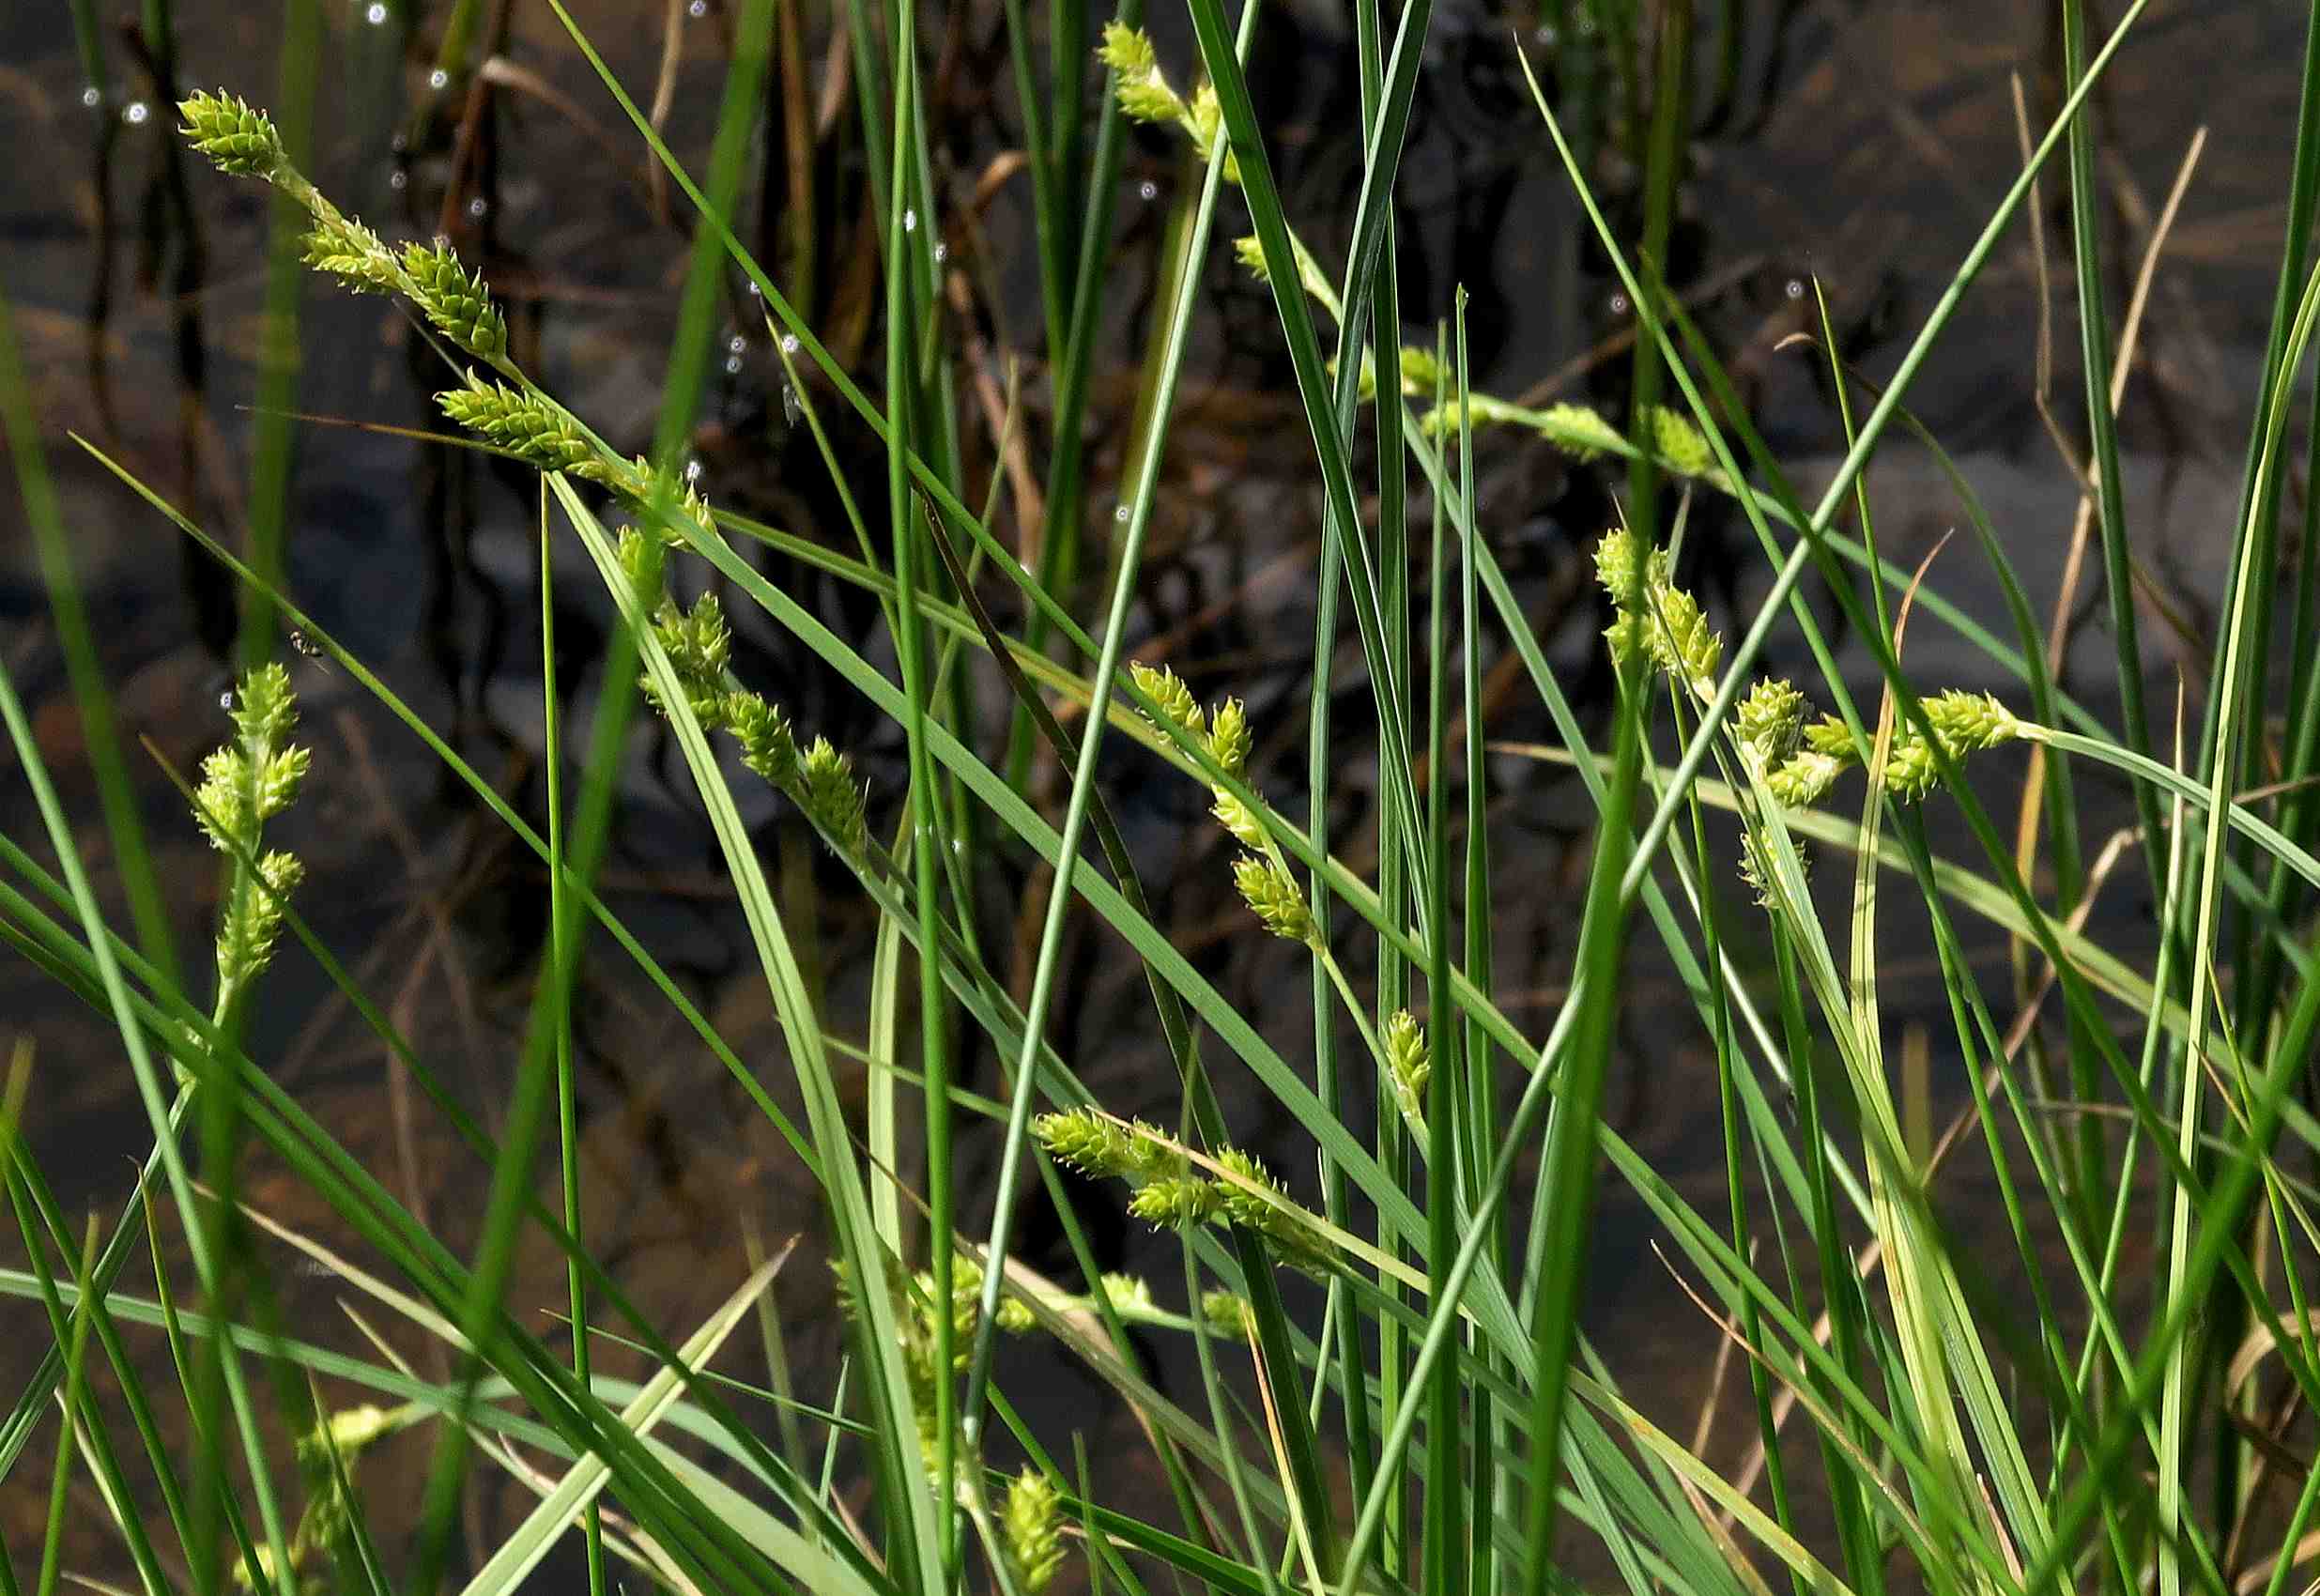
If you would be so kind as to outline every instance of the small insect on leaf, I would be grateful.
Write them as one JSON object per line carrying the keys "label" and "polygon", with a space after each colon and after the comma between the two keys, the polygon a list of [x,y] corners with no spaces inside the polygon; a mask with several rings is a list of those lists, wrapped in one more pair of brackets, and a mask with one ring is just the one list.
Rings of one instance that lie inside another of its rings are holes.
{"label": "small insect on leaf", "polygon": [[296,652],[312,662],[320,669],[327,672],[332,668],[323,650],[301,630],[293,627],[288,633],[290,644]]}

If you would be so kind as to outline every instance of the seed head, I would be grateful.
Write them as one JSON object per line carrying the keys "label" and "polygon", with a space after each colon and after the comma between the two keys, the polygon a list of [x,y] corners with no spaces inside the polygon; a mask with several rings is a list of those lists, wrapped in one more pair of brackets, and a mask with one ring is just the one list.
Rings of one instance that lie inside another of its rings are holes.
{"label": "seed head", "polygon": [[865,791],[854,776],[850,759],[822,737],[818,737],[800,760],[802,805],[809,819],[826,835],[843,857],[858,856],[867,842]]}
{"label": "seed head", "polygon": [[1250,907],[1272,934],[1296,942],[1307,942],[1313,934],[1313,920],[1300,887],[1283,867],[1269,859],[1246,855],[1235,865],[1236,883]]}
{"label": "seed head", "polygon": [[1887,790],[1902,802],[1920,802],[1937,783],[1939,775],[1932,745],[1913,729],[1905,728],[1895,733],[1882,776]]}
{"label": "seed head", "polygon": [[270,178],[287,159],[281,139],[269,116],[238,97],[221,90],[214,94],[197,91],[178,104],[183,122],[179,130],[198,152],[209,158],[223,173]]}
{"label": "seed head", "polygon": [[1216,760],[1229,774],[1238,777],[1245,774],[1252,741],[1243,702],[1236,698],[1227,698],[1218,706],[1210,719],[1209,749]]}
{"label": "seed head", "polygon": [[1808,749],[1800,750],[1766,774],[1766,784],[1775,800],[1785,806],[1793,807],[1810,806],[1825,795],[1844,768],[1835,758]]}
{"label": "seed head", "polygon": [[725,698],[724,723],[739,743],[744,764],[776,789],[787,790],[796,783],[799,772],[798,754],[791,727],[781,711],[755,693],[736,690]]}
{"label": "seed head", "polygon": [[1944,749],[1956,754],[1987,749],[2018,736],[2020,723],[1994,696],[1950,689],[1922,701],[1928,719],[1941,736]]}
{"label": "seed head", "polygon": [[1576,461],[1585,463],[1623,446],[1625,441],[1618,431],[1593,408],[1563,402],[1548,407],[1537,423],[1538,429],[1553,445]]}
{"label": "seed head", "polygon": [[438,393],[436,400],[448,418],[542,470],[559,470],[594,479],[606,473],[595,449],[567,413],[547,402],[468,372],[466,387]]}
{"label": "seed head", "polygon": [[1648,407],[1646,415],[1653,450],[1670,473],[1686,477],[1705,477],[1715,469],[1713,453],[1707,441],[1687,417],[1667,407],[1655,406]]}
{"label": "seed head", "polygon": [[1153,724],[1163,727],[1172,726],[1195,740],[1206,740],[1207,733],[1205,714],[1188,686],[1168,667],[1151,668],[1140,662],[1130,662],[1130,676],[1138,689],[1152,700],[1158,715]]}
{"label": "seed head", "polygon": [[1732,730],[1740,744],[1766,769],[1781,764],[1795,751],[1802,734],[1805,698],[1787,680],[1760,678],[1734,711]]}
{"label": "seed head", "polygon": [[1383,1040],[1389,1083],[1404,1114],[1413,1121],[1423,1119],[1424,1097],[1431,1074],[1430,1050],[1423,1028],[1407,1009],[1393,1012],[1384,1026]]}
{"label": "seed head", "polygon": [[1022,1588],[1034,1596],[1050,1584],[1066,1557],[1058,1492],[1046,1476],[1028,1465],[1008,1488],[1003,1514],[1006,1541]]}
{"label": "seed head", "polygon": [[430,245],[411,244],[405,246],[402,260],[410,297],[434,326],[469,353],[487,361],[499,360],[506,351],[506,330],[503,317],[492,301],[480,275],[468,272],[447,242],[439,240]]}
{"label": "seed head", "polygon": [[1262,850],[1266,834],[1252,812],[1234,794],[1222,787],[1211,789],[1215,801],[1210,811],[1227,832],[1245,847],[1252,851]]}
{"label": "seed head", "polygon": [[304,241],[304,262],[315,269],[336,278],[355,292],[390,292],[399,286],[398,269],[393,254],[376,234],[358,221],[333,214],[318,216]]}
{"label": "seed head", "polygon": [[1857,762],[1858,751],[1851,732],[1843,721],[1833,715],[1824,714],[1804,728],[1803,740],[1806,747],[1845,766]]}
{"label": "seed head", "polygon": [[1216,1218],[1222,1206],[1218,1186],[1206,1180],[1191,1174],[1175,1174],[1154,1179],[1138,1188],[1128,1205],[1129,1213],[1155,1226],[1183,1228]]}

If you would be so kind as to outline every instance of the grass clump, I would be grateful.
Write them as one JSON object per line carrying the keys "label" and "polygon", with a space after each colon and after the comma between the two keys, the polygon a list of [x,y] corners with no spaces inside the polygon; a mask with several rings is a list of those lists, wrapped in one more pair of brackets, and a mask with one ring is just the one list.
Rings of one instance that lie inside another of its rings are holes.
{"label": "grass clump", "polygon": [[[0,1422],[0,1477],[53,1425],[40,1566],[4,1588],[56,1589],[75,1499],[152,1589],[438,1589],[455,1561],[466,1480],[496,1469],[527,1491],[467,1569],[466,1589],[512,1593],[570,1536],[592,1589],[2282,1596],[2309,1580],[2320,687],[2265,667],[2304,625],[2260,602],[2320,284],[2305,255],[2320,160],[2319,53],[2205,729],[2162,761],[2125,714],[2117,730],[2042,668],[2053,640],[2027,606],[2002,647],[1937,602],[1938,572],[1890,567],[1862,475],[2115,45],[2091,54],[2069,3],[2063,114],[1864,416],[1832,364],[1843,462],[1808,503],[1763,447],[1711,340],[1636,259],[1664,256],[1688,131],[1682,8],[1653,12],[1612,130],[1633,136],[1642,225],[1635,239],[1604,221],[1592,166],[1543,120],[1636,314],[1626,424],[1474,392],[1464,319],[1405,332],[1390,223],[1426,13],[1391,53],[1366,13],[1355,44],[1369,67],[1346,269],[1335,276],[1288,223],[1259,103],[1219,0],[1190,0],[1202,73],[1188,90],[1123,21],[1092,52],[1105,100],[1039,102],[1022,24],[1009,16],[1050,348],[1052,503],[1085,503],[1083,344],[1111,292],[1091,216],[1117,182],[1121,120],[1181,139],[1205,176],[1171,246],[1191,265],[1156,302],[1148,402],[1092,635],[1059,540],[1031,560],[969,505],[956,401],[970,389],[925,151],[916,34],[853,26],[859,168],[881,223],[886,387],[875,403],[728,227],[774,31],[748,9],[710,191],[620,100],[703,219],[688,304],[740,270],[799,374],[875,428],[886,469],[883,546],[820,412],[805,408],[859,557],[714,509],[681,468],[699,352],[673,376],[662,445],[615,452],[519,360],[485,275],[447,241],[393,243],[334,207],[265,114],[231,94],[180,105],[184,136],[303,210],[313,271],[394,302],[443,361],[438,407],[470,443],[542,473],[543,679],[560,679],[550,556],[576,545],[618,620],[607,726],[638,697],[684,767],[778,1025],[778,1046],[740,1050],[718,1033],[596,890],[614,795],[601,773],[567,806],[553,687],[544,836],[358,661],[285,606],[315,646],[430,742],[541,865],[548,930],[508,1099],[486,1131],[300,915],[291,805],[342,777],[300,741],[290,674],[256,664],[229,695],[232,733],[202,764],[192,809],[224,867],[212,1001],[111,930],[4,660],[0,707],[44,837],[0,851],[0,933],[116,1031],[154,1141],[130,1210],[147,1221],[85,1241],[42,1170],[21,1065],[0,1143],[27,1267],[0,1276],[46,1323],[38,1372]],[[787,1143],[840,1300],[843,1376],[792,1389],[772,1291],[779,1255],[671,1338],[583,1229],[574,1025],[583,961],[617,944]],[[1252,681],[1206,703],[1175,669],[1132,659],[1142,566],[1217,210],[1254,231],[1228,247],[1260,273],[1297,381],[1326,530],[1314,575],[1313,709],[1301,790],[1275,770],[1277,698]],[[452,1234],[421,1221],[308,1112],[253,1021],[289,959],[312,957],[489,1173],[489,1195]],[[1625,473],[1618,521],[1572,559],[1601,589],[1609,700],[1591,739],[1543,635],[1493,553],[1496,516],[1475,484],[1477,429]],[[1701,1415],[1689,1440],[1586,1332],[1598,1187],[1608,1182],[1700,1308],[1674,1333],[1745,1395]],[[1504,818],[1527,798],[1493,760],[1551,760],[1594,810],[1568,968],[1520,1006],[1494,963],[1493,935],[1540,888]],[[1225,958],[1291,970],[1297,1021],[1240,1011],[1169,911],[1227,903],[1224,863],[1148,883],[1103,737],[1135,738],[1145,778],[1188,783],[1230,844]],[[1723,1182],[1663,1168],[1605,1119],[1644,999],[1631,947],[1665,954],[1665,1030],[1695,1071],[1723,1154]],[[441,1373],[283,1324],[252,1204],[291,1189],[351,1240],[303,1239],[363,1310],[437,1342]],[[1107,1035],[1092,1044],[1054,1021],[1074,927],[1134,965],[1163,1124],[1110,1113]],[[740,639],[774,632],[868,708],[863,761]],[[807,920],[839,896],[876,925],[867,1002],[808,977]],[[1754,608],[1677,580],[1711,503],[1762,548]],[[1951,624],[1979,648],[1999,688],[1920,686],[1902,625]],[[2141,821],[2085,867],[2071,772],[2137,793]],[[762,781],[827,845],[810,870],[750,832],[734,786]],[[565,1265],[572,1322],[556,1345],[510,1294],[525,1249]],[[1943,1003],[1902,1022],[1889,957],[1897,921],[1931,945]],[[2116,934],[2093,896],[2116,860],[2144,877],[2163,934]],[[1097,1206],[1142,1220],[1174,1277],[1096,1256]],[[867,631],[844,637],[758,550],[858,595]],[[2026,743],[2040,763],[2010,836],[1989,794],[2007,766],[1979,755]],[[1087,1413],[1026,1412],[1025,1367],[1083,1372]],[[418,1488],[382,1504],[374,1460],[407,1432],[430,1448]],[[1068,1278],[1019,1250],[1021,1212],[1043,1200]],[[2123,510],[2098,481],[2106,581],[2128,587]],[[760,1312],[765,1386],[711,1366]],[[150,1190],[165,1194],[199,1301],[181,1304]],[[254,602],[288,595],[179,516]],[[1502,686],[1556,741],[1512,744]],[[561,1211],[538,1202],[536,1163],[561,1153]],[[902,749],[908,780],[867,780],[881,747]],[[161,1379],[125,1351],[129,1335],[165,1344]],[[1824,608],[1857,640],[1851,670],[1831,651]]]}

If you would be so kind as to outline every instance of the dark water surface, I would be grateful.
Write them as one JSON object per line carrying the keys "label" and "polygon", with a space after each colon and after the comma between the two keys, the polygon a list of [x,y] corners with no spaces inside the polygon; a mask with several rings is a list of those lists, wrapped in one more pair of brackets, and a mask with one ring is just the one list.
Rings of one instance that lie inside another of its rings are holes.
{"label": "dark water surface", "polygon": [[[231,586],[67,438],[78,434],[231,543],[246,528],[262,303],[263,196],[185,167],[200,240],[191,255],[165,155],[174,118],[117,34],[106,37],[111,80],[92,111],[60,0],[0,8],[0,272],[186,959],[207,959],[215,860],[156,769],[188,770],[223,734],[222,652],[233,634]],[[1728,93],[1704,70],[1672,269],[1804,487],[1824,480],[1843,449],[1821,366],[1775,345],[1806,324],[1817,275],[1849,354],[1882,376],[1898,357],[2019,165],[2015,75],[2041,129],[2058,101],[2056,23],[2047,6],[1993,2],[1748,5]],[[2155,4],[2101,92],[2115,319],[2154,219],[2198,128],[2206,145],[2151,297],[2123,422],[2131,529],[2155,584],[2143,612],[2154,705],[2169,705],[2178,667],[2202,675],[2269,308],[2302,33],[2294,8],[2261,2]],[[476,155],[453,175],[456,107],[431,103],[421,46],[361,8],[327,7],[315,162],[322,185],[393,239],[449,227],[510,305],[529,367],[620,448],[648,441],[688,236],[660,212],[641,151],[543,6],[516,4],[507,61]],[[380,302],[308,287],[289,493],[288,581],[301,605],[451,738],[535,824],[544,810],[534,493],[529,475],[389,431],[428,427],[445,376]],[[497,1125],[545,932],[545,882],[499,826],[341,672],[300,660],[315,777],[279,839],[305,858],[315,928],[485,1125]],[[1249,700],[1267,783],[1298,814],[1317,513],[1310,453],[1264,296],[1217,251],[1169,458],[1155,556],[1135,633],[1205,695]],[[837,1343],[811,1187],[737,1088],[618,956],[592,959],[580,1008],[588,1234],[664,1328],[680,1330],[731,1289],[745,1230],[807,1237],[777,1288],[804,1383],[824,1382]],[[1512,19],[1467,4],[1439,8],[1405,173],[1400,239],[1414,338],[1468,284],[1478,384],[1621,412],[1626,311],[1567,195],[1514,67]],[[2038,415],[2038,278],[2029,228],[2017,225],[1918,379],[1912,404],[1959,459],[2044,616],[2060,584],[2078,493]],[[1002,390],[1021,360],[1032,437],[1043,448],[1047,395],[1025,184],[1003,163],[1017,138],[1003,38],[990,18],[930,14],[939,221],[970,304],[963,369]],[[466,1247],[487,1177],[300,953],[286,952],[253,1021],[255,1055],[454,1247]],[[606,874],[615,905],[780,1098],[791,1095],[761,980],[673,753],[640,734]],[[1248,933],[1226,854],[1191,788],[1122,747],[1112,788],[1167,924],[1227,995],[1296,1057],[1310,1031],[1301,959]],[[113,1212],[147,1138],[111,1027],[16,958],[0,959],[0,1041],[38,1047],[29,1123],[62,1198]],[[1613,483],[1533,442],[1494,437],[1481,457],[1481,509],[1558,669],[1599,716],[1606,680],[1583,548],[1602,529]],[[1590,810],[1575,782],[1510,756],[1494,771],[1500,1001],[1542,1037],[1559,1001],[1583,882]],[[694,452],[717,503],[852,545],[751,304],[732,284]],[[1294,218],[1333,262],[1359,183],[1350,39],[1311,8],[1285,8],[1266,26],[1252,69]],[[1713,1202],[1723,1172],[1708,1044],[1660,955],[1641,946],[1610,1107],[1618,1127],[1696,1200]],[[1638,1404],[1688,1435],[1713,1343],[1652,1255],[1638,1205],[1606,1188],[1594,1320]],[[1173,144],[1139,142],[1124,176],[1110,338],[1089,427],[1099,547],[1127,437],[1168,208],[1185,176]],[[1075,929],[1053,1042],[1118,1112],[1175,1117],[1139,970],[1092,924]],[[84,847],[101,860],[92,784],[47,605],[15,496],[0,495],[0,650],[36,715]],[[819,328],[873,372],[882,359],[851,102],[819,143],[818,248],[808,299]],[[750,816],[812,918],[833,1030],[859,1036],[873,927],[855,892],[769,800]],[[736,668],[850,749],[872,781],[874,824],[905,787],[899,736],[763,625],[739,627]],[[193,0],[177,8],[185,84],[272,99],[279,23],[267,9]],[[1932,1036],[1937,1106],[1962,1100],[1946,1013],[1920,915],[1889,909],[1886,1013]],[[1897,446],[1872,473],[1884,547],[1909,564],[1962,520],[1931,461]],[[680,154],[703,160],[726,50],[727,20],[679,17],[668,133]],[[1726,623],[1766,577],[1744,528],[1719,501],[1698,506],[1687,572]],[[607,614],[576,551],[559,554],[567,725],[593,702]],[[2081,409],[2066,206],[2058,183],[2043,194],[2056,323],[2050,391],[2065,418]],[[648,96],[660,65],[662,9],[604,1],[574,8],[626,81]],[[1026,982],[1037,891],[1020,858],[991,871],[985,933]],[[339,1288],[284,1253],[280,1277],[298,1333],[359,1352]],[[2009,690],[1986,658],[1929,622],[1909,637],[1924,683]],[[1350,709],[1336,835],[1357,859],[1372,835],[1368,752]],[[2090,579],[2068,684],[2107,714],[2113,654]],[[1303,1190],[1310,1153],[1235,1082],[1236,1128]],[[1033,1383],[1036,1409],[1097,1429],[1122,1420],[1096,1386],[1075,1373]],[[1995,584],[1960,538],[1943,551],[1933,583],[1995,629]],[[335,1243],[328,1214],[264,1159],[249,1195],[258,1208]],[[0,1371],[12,1391],[45,1333],[37,1308],[0,1303]],[[2147,907],[2122,870],[2096,920],[2121,953],[2140,957]],[[839,631],[868,638],[876,612],[854,596],[788,572]],[[1100,1235],[1108,1262],[1177,1281],[1174,1244]],[[1963,1226],[1995,1225],[1984,1165],[1961,1159],[1949,1189]],[[869,515],[883,477],[874,439],[834,422]],[[971,1141],[960,1195],[971,1227],[986,1221],[992,1142]],[[562,1298],[558,1259],[524,1254],[514,1300],[545,1307]],[[1490,713],[1513,742],[1551,733],[1518,680]],[[0,775],[0,826],[27,844],[41,834],[26,788]],[[2086,836],[2127,821],[2122,795],[2083,778]],[[388,1448],[365,1479],[391,1492],[414,1477],[423,1448]],[[478,1527],[512,1522],[522,1493],[486,1482],[472,1511]],[[778,187],[744,235],[784,261]],[[1972,927],[1993,993],[2006,990],[2003,938]],[[1068,1268],[1052,1220],[1034,1219],[1027,1256]],[[1975,857],[1952,810],[1937,803],[1938,852]],[[1991,761],[1988,790],[2009,817],[2019,766]],[[1634,212],[1633,175],[1602,163],[1614,208]],[[1810,670],[1792,633],[1775,639],[1770,668]],[[1179,82],[1183,17],[1154,20]],[[807,31],[813,84],[825,40],[818,11]],[[441,1356],[390,1330],[423,1372]],[[1550,67],[1558,41],[1513,30]]]}

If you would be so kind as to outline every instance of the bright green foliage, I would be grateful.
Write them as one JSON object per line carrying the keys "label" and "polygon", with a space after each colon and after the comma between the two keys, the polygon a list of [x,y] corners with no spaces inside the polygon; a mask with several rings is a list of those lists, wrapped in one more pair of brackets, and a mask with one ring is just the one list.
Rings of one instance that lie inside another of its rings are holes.
{"label": "bright green foliage", "polygon": [[597,452],[567,412],[551,403],[468,372],[465,387],[438,393],[436,400],[448,418],[541,469],[568,472],[599,480],[606,472]]}
{"label": "bright green foliage", "polygon": [[406,245],[401,257],[410,298],[431,324],[469,353],[487,361],[499,361],[506,351],[506,330],[503,316],[492,301],[480,275],[468,272],[447,243]]}
{"label": "bright green foliage", "polygon": [[1313,935],[1313,922],[1300,887],[1283,866],[1272,860],[1246,855],[1235,864],[1235,881],[1245,900],[1269,931],[1287,940],[1304,942]]}
{"label": "bright green foliage", "polygon": [[1017,1568],[1019,1585],[1025,1593],[1039,1593],[1051,1583],[1066,1556],[1059,1495],[1051,1481],[1037,1469],[1026,1466],[1007,1489],[1004,1512],[1004,1527],[1008,1554]]}
{"label": "bright green foliage", "polygon": [[223,173],[270,178],[287,159],[278,133],[268,115],[239,98],[221,91],[214,94],[197,91],[177,105],[184,123],[179,130],[196,150],[212,161]]}

